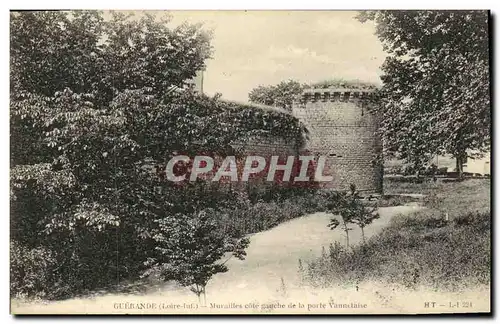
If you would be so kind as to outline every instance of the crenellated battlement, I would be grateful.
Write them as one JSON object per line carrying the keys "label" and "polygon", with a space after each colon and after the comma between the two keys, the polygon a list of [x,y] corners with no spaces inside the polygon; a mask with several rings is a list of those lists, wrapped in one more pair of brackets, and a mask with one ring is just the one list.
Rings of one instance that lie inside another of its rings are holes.
{"label": "crenellated battlement", "polygon": [[370,89],[340,88],[319,88],[315,89],[305,89],[302,94],[300,100],[301,103],[314,102],[320,102],[318,101],[326,102],[331,101],[329,102],[339,101],[344,102],[355,101],[359,101],[370,100],[373,96],[374,90]]}

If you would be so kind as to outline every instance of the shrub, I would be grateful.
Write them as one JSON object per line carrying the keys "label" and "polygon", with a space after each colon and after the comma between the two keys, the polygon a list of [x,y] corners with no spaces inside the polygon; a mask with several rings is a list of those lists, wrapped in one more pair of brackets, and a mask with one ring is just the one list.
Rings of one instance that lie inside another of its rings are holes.
{"label": "shrub", "polygon": [[376,208],[367,206],[363,203],[359,194],[354,184],[351,184],[349,193],[343,192],[339,192],[332,195],[331,200],[327,205],[327,211],[335,215],[338,215],[342,218],[340,222],[337,218],[332,218],[328,226],[332,230],[336,229],[339,225],[345,234],[347,248],[349,248],[349,231],[353,229],[349,227],[352,223],[356,225],[361,229],[363,244],[365,241],[365,235],[364,228],[368,225],[372,223],[375,219],[379,218]]}
{"label": "shrub", "polygon": [[489,230],[491,226],[491,214],[475,212],[472,212],[459,216],[453,219],[453,221],[456,226],[473,226],[478,229]]}
{"label": "shrub", "polygon": [[10,265],[11,287],[11,296],[16,297],[49,298],[58,293],[55,290],[59,283],[54,275],[58,265],[51,250],[43,248],[38,248],[30,249],[14,241],[11,241],[10,248]]}
{"label": "shrub", "polygon": [[318,191],[310,191],[308,192],[302,192],[298,195],[282,196],[278,196],[273,200],[270,201],[260,200],[253,203],[246,194],[241,192],[233,196],[234,198],[231,203],[220,209],[218,216],[226,230],[232,233],[240,233],[247,234],[254,233],[266,230],[278,225],[285,221],[319,211],[324,211],[328,199],[327,195]]}
{"label": "shrub", "polygon": [[[193,225],[186,218],[208,208],[218,209],[211,217],[228,218],[225,234],[231,239],[239,234],[270,228],[285,220],[302,215],[308,211],[292,200],[296,193],[292,190],[274,190],[266,202],[259,201],[262,197],[249,198],[243,193],[227,192],[223,189],[207,192],[197,183],[173,184],[164,180],[163,163],[167,157],[183,152],[191,156],[197,152],[210,152],[218,156],[234,155],[234,138],[249,138],[261,133],[293,141],[299,149],[305,141],[304,126],[296,117],[283,111],[220,100],[220,96],[209,97],[189,91],[177,91],[204,66],[204,62],[210,55],[209,35],[195,25],[185,24],[172,30],[152,15],[137,20],[115,12],[110,21],[104,22],[103,12],[94,11],[74,12],[18,12],[11,15],[11,58],[13,63],[10,112],[12,153],[11,158],[12,239],[22,245],[13,245],[13,293],[57,298],[103,287],[126,278],[137,278],[143,264],[161,242],[152,238],[158,228],[158,220],[167,219],[169,215],[178,215],[181,226]],[[59,50],[68,38],[75,41],[70,52]],[[175,255],[182,246],[181,240],[168,250]],[[148,65],[137,60],[149,54]],[[34,42],[39,44],[35,54],[31,48]],[[160,44],[176,44],[174,50]],[[83,63],[73,65],[66,58]],[[191,258],[184,258],[185,262],[196,262]]]}
{"label": "shrub", "polygon": [[404,173],[404,169],[403,165],[390,165],[392,166],[388,166],[384,167],[384,174],[397,175],[401,175]]}
{"label": "shrub", "polygon": [[378,207],[401,206],[410,203],[420,201],[418,200],[420,199],[409,196],[397,195],[384,195],[375,203],[377,207]]}
{"label": "shrub", "polygon": [[216,219],[212,214],[217,211],[211,209],[206,209],[193,215],[179,214],[168,216],[158,221],[160,230],[155,234],[154,239],[158,244],[155,248],[158,252],[155,260],[149,260],[153,270],[160,269],[161,276],[166,280],[176,280],[183,286],[189,287],[200,298],[202,294],[206,303],[205,289],[207,284],[215,274],[228,271],[226,264],[227,260],[221,261],[228,253],[242,260],[246,254],[244,250],[249,244],[249,238],[233,237],[221,229]]}

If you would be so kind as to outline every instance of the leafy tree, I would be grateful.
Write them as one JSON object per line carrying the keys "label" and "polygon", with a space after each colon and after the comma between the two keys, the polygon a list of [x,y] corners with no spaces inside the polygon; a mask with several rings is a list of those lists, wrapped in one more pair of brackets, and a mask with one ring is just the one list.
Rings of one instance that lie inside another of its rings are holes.
{"label": "leafy tree", "polygon": [[40,11],[30,12],[11,12],[10,66],[11,70],[11,98],[16,98],[26,92],[48,96],[52,96],[55,92],[69,88],[79,93],[90,93],[103,75],[103,71],[96,66],[100,60],[102,47],[99,43],[104,31],[104,20],[101,13],[96,11],[75,11],[71,12],[53,11]]}
{"label": "leafy tree", "polygon": [[386,151],[394,153],[419,167],[434,155],[446,153],[452,154],[457,160],[457,170],[462,176],[462,166],[467,156],[481,155],[490,149],[490,131],[491,125],[489,75],[489,44],[488,29],[489,17],[487,11],[368,11],[359,13],[358,19],[363,22],[372,20],[376,26],[376,32],[388,55],[382,67],[384,74],[382,78],[384,84],[380,94],[382,102],[378,111],[382,117],[381,130],[383,134]]}
{"label": "leafy tree", "polygon": [[271,85],[265,86],[261,85],[251,90],[249,94],[249,100],[250,102],[279,107],[291,112],[292,108],[294,102],[300,100],[300,96],[305,89],[333,87],[355,89],[375,89],[378,87],[371,83],[364,82],[357,80],[330,79],[308,84],[300,84],[298,81],[292,80],[283,81],[275,85]]}
{"label": "leafy tree", "polygon": [[[197,26],[183,25],[173,31],[150,15],[138,20],[118,14],[114,15],[112,21],[104,21],[102,13],[95,11],[74,11],[70,12],[24,12],[11,14],[11,221],[11,238],[29,249],[45,247],[53,252],[57,268],[49,270],[67,287],[34,287],[48,290],[53,297],[109,283],[109,278],[121,278],[135,274],[152,248],[151,231],[154,217],[170,203],[154,191],[156,180],[147,169],[147,157],[164,158],[165,138],[151,137],[150,126],[159,127],[163,122],[154,117],[168,119],[168,109],[160,116],[157,109],[165,109],[158,99],[167,96],[173,87],[182,87],[186,79],[194,75],[209,55],[209,37]],[[138,57],[142,55],[148,57],[148,65]],[[95,269],[101,269],[97,277]]]}
{"label": "leafy tree", "polygon": [[[246,254],[244,250],[249,245],[249,239],[245,238],[235,239],[220,230],[222,224],[218,224],[214,215],[215,210],[209,208],[190,215],[184,214],[176,214],[158,220],[159,229],[154,238],[157,243],[156,249],[160,252],[156,259],[148,260],[152,267],[159,269],[162,276],[168,280],[174,279],[184,286],[188,286],[200,299],[203,293],[205,304],[206,302],[206,285],[215,274],[229,271],[225,263],[233,256],[243,261]],[[231,254],[225,261],[221,261],[227,253]]]}
{"label": "leafy tree", "polygon": [[349,224],[350,224],[353,217],[353,212],[349,203],[348,198],[346,193],[342,192],[338,192],[335,196],[334,203],[327,203],[327,211],[333,214],[340,215],[341,221],[336,218],[332,218],[328,226],[331,230],[335,230],[339,225],[344,232],[346,239],[346,247],[349,248],[350,246],[349,237],[349,233],[352,229]]}
{"label": "leafy tree", "polygon": [[292,103],[296,100],[303,90],[303,86],[299,82],[292,80],[283,81],[276,85],[266,86],[261,85],[253,89],[249,94],[249,98],[250,102],[280,107],[291,112],[292,110]]}
{"label": "leafy tree", "polygon": [[351,184],[349,192],[340,192],[336,193],[335,197],[327,206],[328,211],[334,214],[340,215],[341,219],[341,223],[337,218],[332,218],[328,226],[333,230],[337,228],[340,225],[346,236],[346,245],[349,249],[349,233],[352,229],[349,224],[354,224],[361,228],[363,244],[365,241],[365,237],[364,228],[375,220],[379,218],[379,214],[375,212],[376,208],[367,207],[361,200],[359,193],[356,189],[355,185]]}
{"label": "leafy tree", "polygon": [[[144,260],[158,256],[156,236],[160,228],[164,233],[174,233],[176,224],[182,227],[192,223],[186,219],[207,208],[231,208],[231,200],[225,195],[200,195],[202,187],[195,183],[180,187],[157,176],[153,168],[178,152],[194,153],[202,151],[218,153],[222,156],[232,153],[231,140],[257,133],[286,135],[301,139],[303,128],[293,116],[220,101],[218,97],[199,96],[189,91],[172,91],[185,86],[186,80],[196,74],[210,54],[209,36],[198,27],[185,24],[172,30],[151,15],[138,19],[115,13],[110,20],[104,20],[101,12],[76,11],[71,12],[31,12],[13,13],[11,17],[11,183],[11,239],[21,245],[16,251],[40,249],[51,254],[51,262],[45,267],[60,285],[56,288],[50,286],[33,288],[50,292],[52,298],[64,296],[126,278],[135,278],[144,271]],[[224,242],[224,250],[238,254],[242,247],[242,233],[220,232],[213,236],[205,238],[217,247]],[[222,270],[209,262],[219,259],[206,257],[206,277],[198,272],[195,284],[202,284],[201,278],[209,279],[215,270]],[[160,222],[169,215],[178,215],[180,219],[169,224]],[[202,233],[212,220],[203,220],[199,225]],[[185,257],[185,262],[198,262],[196,256]],[[174,252],[179,247],[168,246]]]}
{"label": "leafy tree", "polygon": [[11,14],[11,88],[11,95],[15,97],[26,91],[51,97],[56,92],[68,88],[77,93],[87,93],[96,95],[95,99],[100,103],[109,103],[116,94],[124,90],[133,90],[147,87],[159,97],[168,92],[173,86],[184,87],[187,80],[195,76],[196,71],[204,68],[204,61],[211,56],[210,35],[199,26],[185,23],[173,29],[168,28],[169,18],[158,18],[153,15],[145,14],[138,18],[133,14],[126,15],[119,12],[111,12],[111,19],[105,21],[101,11],[78,11],[64,12],[38,11],[36,12],[15,12]]}
{"label": "leafy tree", "polygon": [[350,190],[350,194],[349,198],[352,203],[348,206],[354,211],[353,216],[350,220],[350,222],[357,225],[361,229],[362,235],[363,244],[366,243],[366,239],[364,231],[364,228],[380,217],[376,211],[376,207],[369,207],[364,204],[361,200],[359,193],[356,189],[354,185],[351,185]]}

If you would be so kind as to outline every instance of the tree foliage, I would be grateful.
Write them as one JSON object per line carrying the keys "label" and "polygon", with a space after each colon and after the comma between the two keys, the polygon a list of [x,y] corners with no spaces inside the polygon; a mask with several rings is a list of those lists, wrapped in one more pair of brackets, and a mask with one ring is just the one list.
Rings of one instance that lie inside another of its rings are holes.
{"label": "tree foliage", "polygon": [[359,193],[356,189],[355,185],[351,184],[349,192],[340,192],[336,193],[334,198],[326,206],[327,211],[333,214],[340,216],[341,220],[340,222],[337,218],[332,218],[328,226],[332,231],[340,225],[346,236],[346,247],[349,248],[349,232],[353,229],[349,226],[352,224],[357,225],[361,230],[363,243],[365,243],[365,237],[364,228],[369,225],[375,220],[379,218],[379,214],[376,212],[376,208],[366,206],[361,199]]}
{"label": "tree foliage", "polygon": [[253,89],[249,94],[249,98],[250,102],[273,106],[279,107],[291,112],[293,103],[298,97],[302,93],[303,87],[299,82],[292,80],[283,81],[276,85],[265,86],[261,85]]}
{"label": "tree foliage", "polygon": [[220,224],[217,223],[216,211],[210,208],[195,212],[195,217],[183,214],[177,214],[157,220],[159,228],[153,239],[157,242],[156,248],[160,253],[156,258],[149,260],[154,268],[159,268],[162,275],[166,278],[177,280],[181,285],[189,287],[199,298],[201,294],[205,295],[207,282],[217,273],[227,272],[228,268],[225,264],[228,260],[220,260],[228,253],[242,261],[246,255],[245,249],[249,243],[249,238],[241,238],[237,239],[230,237],[220,229]]}
{"label": "tree foliage", "polygon": [[491,121],[489,79],[489,56],[488,29],[489,17],[487,11],[369,11],[359,13],[358,19],[363,22],[372,20],[376,26],[376,33],[388,55],[382,67],[384,74],[382,78],[384,84],[380,94],[382,101],[379,112],[382,117],[381,127],[386,151],[394,153],[419,167],[435,154],[449,153],[456,157],[459,173],[466,156],[472,152],[481,153],[489,150]]}
{"label": "tree foliage", "polygon": [[[31,262],[16,262],[16,287],[28,293],[45,291],[45,298],[60,297],[101,286],[126,278],[136,278],[147,269],[146,260],[157,259],[161,263],[179,266],[174,272],[173,279],[192,278],[189,284],[201,284],[224,267],[216,265],[223,252],[232,252],[242,257],[246,242],[242,233],[210,230],[222,227],[214,216],[220,208],[230,209],[233,203],[231,192],[219,195],[205,193],[197,182],[179,187],[158,177],[154,167],[165,162],[178,152],[216,152],[221,155],[233,153],[230,143],[236,138],[252,135],[256,130],[271,135],[284,134],[301,139],[303,128],[291,115],[224,102],[217,98],[196,95],[185,86],[187,80],[195,75],[210,55],[209,35],[197,25],[184,24],[170,29],[165,21],[146,15],[141,18],[116,13],[106,20],[100,11],[73,11],[69,12],[24,12],[11,14],[11,209],[11,239],[18,244],[12,253],[16,260],[23,260],[21,254],[35,257],[38,250],[50,255],[50,263],[36,269],[51,273],[48,277],[31,273],[26,277]],[[191,255],[179,254],[185,263],[183,267],[171,262],[172,254],[178,253],[182,243],[169,239],[192,226],[199,227],[199,237],[184,231],[186,241],[195,244]],[[199,259],[205,243],[214,249],[214,254]],[[48,278],[38,284],[26,283],[27,278]],[[160,233],[169,238],[166,242],[158,239]],[[200,212],[213,210],[202,217]]]}
{"label": "tree foliage", "polygon": [[160,18],[146,13],[139,18],[132,14],[126,15],[119,12],[111,12],[111,19],[105,20],[102,13],[97,11],[48,11],[46,12],[11,13],[11,87],[13,96],[19,95],[24,91],[49,96],[68,88],[77,93],[93,94],[100,103],[108,103],[118,92],[148,87],[158,96],[170,91],[172,86],[182,87],[188,79],[192,78],[198,70],[204,68],[204,61],[211,56],[210,34],[203,30],[200,25],[182,24],[174,28],[168,28],[169,18]]}
{"label": "tree foliage", "polygon": [[312,83],[304,86],[306,88],[314,88],[312,89],[321,88],[331,88],[329,87],[337,88],[356,89],[369,90],[373,90],[377,89],[377,85],[373,83],[361,81],[362,80],[347,80],[340,78],[334,78]]}
{"label": "tree foliage", "polygon": [[358,80],[346,80],[338,78],[336,79],[330,79],[312,83],[310,84],[304,83],[302,84],[295,80],[291,80],[283,81],[275,85],[267,85],[269,86],[260,85],[249,92],[249,102],[272,106],[275,106],[286,110],[292,112],[294,102],[299,101],[301,95],[306,89],[327,88],[333,87],[338,88],[374,90],[378,87],[375,84]]}

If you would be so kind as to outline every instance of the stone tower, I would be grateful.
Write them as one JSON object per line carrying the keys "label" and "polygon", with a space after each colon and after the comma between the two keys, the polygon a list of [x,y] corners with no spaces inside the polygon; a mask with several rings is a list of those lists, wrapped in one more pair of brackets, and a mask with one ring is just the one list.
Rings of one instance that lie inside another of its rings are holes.
{"label": "stone tower", "polygon": [[371,112],[370,108],[373,104],[372,97],[373,90],[369,90],[342,88],[324,88],[320,89],[306,89],[303,93],[300,101],[294,103],[293,114],[304,123],[309,131],[309,138],[306,149],[314,154],[328,157],[325,165],[324,174],[333,176],[333,182],[324,185],[339,190],[347,190],[351,184],[355,184],[358,190],[367,193],[382,193],[383,167],[381,161],[382,145],[381,138],[377,135],[378,123],[376,116]]}

